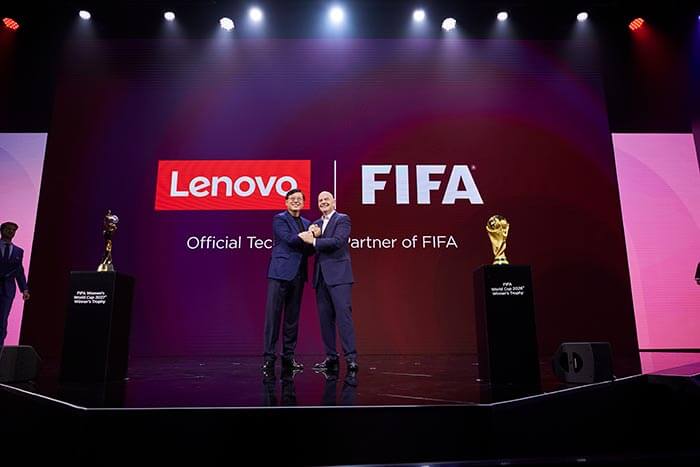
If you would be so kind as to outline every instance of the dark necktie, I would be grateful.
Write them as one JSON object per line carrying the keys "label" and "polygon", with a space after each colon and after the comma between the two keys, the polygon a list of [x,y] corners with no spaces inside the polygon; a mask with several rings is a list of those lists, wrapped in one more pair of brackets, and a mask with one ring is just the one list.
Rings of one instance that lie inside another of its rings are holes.
{"label": "dark necktie", "polygon": [[10,245],[11,244],[5,243],[4,245],[3,260],[5,261],[9,261]]}

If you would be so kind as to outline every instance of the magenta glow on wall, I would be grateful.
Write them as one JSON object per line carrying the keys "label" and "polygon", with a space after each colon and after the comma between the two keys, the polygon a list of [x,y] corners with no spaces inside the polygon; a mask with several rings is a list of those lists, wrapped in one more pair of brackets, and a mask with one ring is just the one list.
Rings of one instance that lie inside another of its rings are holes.
{"label": "magenta glow on wall", "polygon": [[639,349],[700,349],[700,288],[693,278],[700,256],[700,173],[692,134],[613,134],[613,140],[635,312]]}
{"label": "magenta glow on wall", "polygon": [[[13,242],[25,250],[24,265],[25,271],[28,275],[31,255],[38,201],[47,137],[47,133],[0,133],[0,198],[2,202],[0,206],[0,222],[9,221],[15,222],[20,226]],[[5,341],[5,345],[14,345],[18,343],[23,310],[23,302],[18,292],[12,307],[8,322],[8,334]],[[31,293],[31,282],[29,285]]]}

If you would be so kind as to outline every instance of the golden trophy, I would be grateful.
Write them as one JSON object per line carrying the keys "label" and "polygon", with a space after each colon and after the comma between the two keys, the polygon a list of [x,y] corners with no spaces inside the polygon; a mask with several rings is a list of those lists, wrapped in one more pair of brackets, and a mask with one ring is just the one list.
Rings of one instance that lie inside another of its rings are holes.
{"label": "golden trophy", "polygon": [[108,210],[104,217],[103,224],[103,235],[105,242],[105,246],[102,260],[97,269],[98,272],[113,272],[114,270],[112,259],[112,238],[114,233],[117,229],[117,224],[120,220],[116,215],[112,214],[111,210]]}
{"label": "golden trophy", "polygon": [[503,216],[495,215],[488,219],[486,227],[492,247],[494,255],[494,260],[492,264],[497,265],[505,265],[509,264],[505,254],[507,244],[506,243],[509,229],[509,223]]}

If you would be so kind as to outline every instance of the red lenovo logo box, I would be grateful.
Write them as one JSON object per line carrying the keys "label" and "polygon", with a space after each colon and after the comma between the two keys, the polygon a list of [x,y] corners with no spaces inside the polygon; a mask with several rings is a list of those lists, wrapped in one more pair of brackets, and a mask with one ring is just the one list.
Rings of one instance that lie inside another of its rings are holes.
{"label": "red lenovo logo box", "polygon": [[270,210],[285,209],[284,196],[290,189],[299,188],[308,196],[310,192],[310,160],[178,160],[174,161],[159,161],[156,190],[155,210]]}

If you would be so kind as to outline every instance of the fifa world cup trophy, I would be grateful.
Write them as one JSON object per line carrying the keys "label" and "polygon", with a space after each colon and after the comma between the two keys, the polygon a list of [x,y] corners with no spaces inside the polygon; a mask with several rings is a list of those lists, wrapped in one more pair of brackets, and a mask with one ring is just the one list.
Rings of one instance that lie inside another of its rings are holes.
{"label": "fifa world cup trophy", "polygon": [[498,215],[494,215],[488,219],[486,227],[492,247],[494,255],[493,265],[505,265],[509,264],[505,254],[507,238],[509,229],[509,224],[505,217]]}

